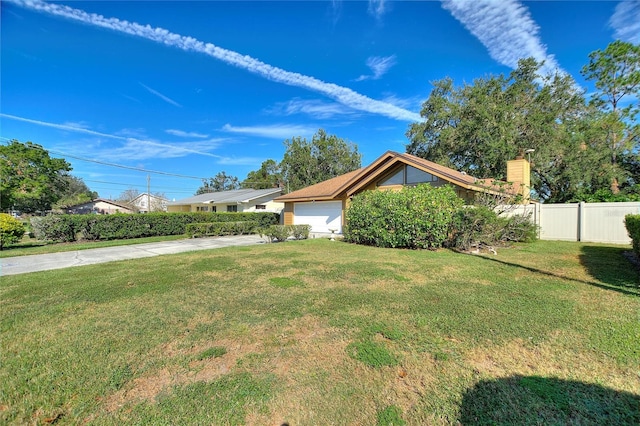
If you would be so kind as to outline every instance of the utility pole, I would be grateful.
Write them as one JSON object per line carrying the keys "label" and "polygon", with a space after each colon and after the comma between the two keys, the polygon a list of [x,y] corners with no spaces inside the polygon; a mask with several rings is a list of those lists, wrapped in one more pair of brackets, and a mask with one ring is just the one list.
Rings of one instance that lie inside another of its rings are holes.
{"label": "utility pole", "polygon": [[149,213],[151,212],[150,193],[150,176],[148,173],[147,178],[147,213]]}

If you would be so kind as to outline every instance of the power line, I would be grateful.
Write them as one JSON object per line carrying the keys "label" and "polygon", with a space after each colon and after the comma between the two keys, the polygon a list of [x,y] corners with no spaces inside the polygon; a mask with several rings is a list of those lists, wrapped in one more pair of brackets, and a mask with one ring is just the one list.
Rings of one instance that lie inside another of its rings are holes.
{"label": "power line", "polygon": [[[185,175],[160,171],[150,170],[138,167],[127,166],[118,164],[100,161],[99,160],[89,159],[65,153],[58,151],[52,150],[48,150],[49,152],[64,156],[65,157],[73,158],[79,160],[98,164],[113,167],[143,172],[183,178],[202,180],[207,179],[205,178]],[[44,150],[44,148],[34,147],[31,146],[30,148],[35,149],[40,149]]]}

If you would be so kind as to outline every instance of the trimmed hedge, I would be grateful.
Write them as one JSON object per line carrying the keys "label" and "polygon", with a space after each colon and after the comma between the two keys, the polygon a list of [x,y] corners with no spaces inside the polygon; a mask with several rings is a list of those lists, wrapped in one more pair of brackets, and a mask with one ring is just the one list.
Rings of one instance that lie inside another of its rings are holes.
{"label": "trimmed hedge", "polygon": [[79,239],[98,240],[125,239],[157,236],[178,235],[185,234],[187,225],[197,223],[232,222],[256,222],[258,227],[264,227],[279,223],[279,214],[263,212],[229,213],[215,213],[196,212],[192,213],[160,213],[138,214],[88,215],[54,215],[43,217],[33,217],[31,221],[33,232],[37,239],[46,241],[65,242],[75,241]]}
{"label": "trimmed hedge", "polygon": [[640,257],[640,215],[625,215],[625,226],[629,235],[632,240],[633,251]]}
{"label": "trimmed hedge", "polygon": [[242,235],[255,233],[259,226],[258,221],[240,221],[238,222],[220,222],[198,223],[194,223],[186,225],[186,233],[188,237],[193,238],[208,236]]}
{"label": "trimmed hedge", "polygon": [[463,205],[463,200],[457,196],[453,188],[449,186],[435,188],[430,185],[419,185],[415,187],[406,187],[398,191],[366,191],[354,196],[346,214],[345,240],[353,243],[391,248],[434,249],[442,247],[449,238],[456,214]]}

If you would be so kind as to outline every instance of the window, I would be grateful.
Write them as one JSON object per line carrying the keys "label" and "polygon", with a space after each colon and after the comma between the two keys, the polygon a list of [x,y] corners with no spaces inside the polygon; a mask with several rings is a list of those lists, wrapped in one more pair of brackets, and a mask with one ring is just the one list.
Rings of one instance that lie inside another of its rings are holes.
{"label": "window", "polygon": [[237,212],[237,205],[227,205],[227,212]]}
{"label": "window", "polygon": [[258,210],[266,210],[266,205],[260,204],[259,204],[255,206],[255,209]]}
{"label": "window", "polygon": [[195,211],[204,212],[208,211],[208,206],[197,206]]}
{"label": "window", "polygon": [[378,186],[401,185],[415,185],[421,183],[437,182],[438,178],[435,176],[411,166],[404,166],[395,173],[379,183]]}
{"label": "window", "polygon": [[215,213],[217,211],[217,207],[215,206],[211,206],[211,211]]}

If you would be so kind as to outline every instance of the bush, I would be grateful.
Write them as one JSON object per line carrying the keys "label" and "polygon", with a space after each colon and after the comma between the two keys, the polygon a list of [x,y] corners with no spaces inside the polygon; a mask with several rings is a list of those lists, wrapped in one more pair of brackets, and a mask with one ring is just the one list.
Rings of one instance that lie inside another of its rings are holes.
{"label": "bush", "polygon": [[25,228],[22,222],[8,214],[0,213],[0,251],[6,246],[19,242],[25,232]]}
{"label": "bush", "polygon": [[277,241],[282,242],[286,241],[290,236],[297,240],[308,239],[311,227],[308,225],[271,225],[263,228],[259,231],[261,236],[267,238],[271,242]]}
{"label": "bush", "polygon": [[429,185],[421,185],[414,187],[406,187],[399,191],[366,191],[354,196],[346,213],[345,241],[354,243],[384,247],[437,249],[443,246],[451,233],[455,215],[463,205],[463,201],[455,193],[454,189],[449,186],[436,188]]}
{"label": "bush", "polygon": [[109,240],[186,234],[187,225],[195,223],[252,222],[261,227],[279,223],[279,214],[275,213],[252,212],[244,213],[160,213],[138,214],[88,215],[54,215],[43,217],[34,217],[31,222],[36,239],[61,242],[75,241],[78,237],[89,240]]}
{"label": "bush", "polygon": [[633,251],[640,257],[640,215],[625,215],[625,226],[629,235],[632,240]]}
{"label": "bush", "polygon": [[254,221],[243,221],[239,222],[224,222],[198,223],[188,224],[186,227],[186,233],[188,237],[193,238],[208,236],[240,235],[253,233],[258,227],[258,222]]}
{"label": "bush", "polygon": [[531,242],[537,238],[537,227],[530,219],[530,215],[515,215],[508,217],[501,217],[493,210],[485,206],[468,206],[457,212],[454,224],[454,230],[450,243],[452,247],[467,250],[471,247],[483,245],[491,246],[502,245],[509,242]]}

